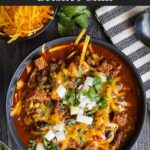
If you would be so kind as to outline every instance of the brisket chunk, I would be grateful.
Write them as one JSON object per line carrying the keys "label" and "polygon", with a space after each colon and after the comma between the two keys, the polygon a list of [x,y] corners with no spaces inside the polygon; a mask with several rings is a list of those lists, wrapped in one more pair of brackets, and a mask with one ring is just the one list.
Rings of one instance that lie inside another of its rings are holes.
{"label": "brisket chunk", "polygon": [[45,69],[48,65],[48,64],[44,58],[45,57],[40,56],[42,57],[37,58],[34,62],[35,66],[37,69],[37,70],[41,70]]}

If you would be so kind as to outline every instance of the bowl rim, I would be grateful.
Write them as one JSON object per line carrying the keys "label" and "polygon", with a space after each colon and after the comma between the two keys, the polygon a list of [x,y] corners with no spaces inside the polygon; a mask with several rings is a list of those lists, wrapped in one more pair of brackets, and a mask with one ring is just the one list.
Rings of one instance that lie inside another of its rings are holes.
{"label": "bowl rim", "polygon": [[1,144],[4,149],[5,150],[10,150],[10,148],[6,145],[7,144],[2,141],[0,141],[0,146]]}
{"label": "bowl rim", "polygon": [[[95,43],[102,46],[106,48],[113,53],[120,59],[128,66],[130,71],[134,76],[137,83],[140,94],[142,101],[142,106],[141,110],[140,117],[138,116],[140,120],[138,125],[137,126],[137,130],[134,135],[134,136],[130,141],[126,147],[127,150],[132,148],[135,143],[138,139],[143,128],[144,122],[146,118],[147,106],[145,93],[141,78],[137,70],[133,64],[130,60],[123,52],[119,50],[114,46],[113,45],[99,39],[95,38],[91,38],[90,41],[91,43]],[[16,82],[19,78],[26,66],[37,56],[41,54],[41,50],[42,46],[40,46],[37,48],[28,55],[21,63],[15,72],[12,78],[8,88],[6,100],[6,110],[7,120],[8,126],[15,142],[19,148],[20,149],[25,150],[25,146],[19,137],[19,136],[17,133],[17,131],[13,122],[13,117],[10,116],[10,112],[13,100],[13,96],[16,84]],[[46,43],[45,44],[45,52],[48,48],[62,44],[66,42],[74,41],[76,38],[76,36],[67,36],[69,37],[64,37],[53,40]]]}
{"label": "bowl rim", "polygon": [[[45,23],[43,27],[36,32],[30,36],[24,37],[20,37],[12,42],[13,43],[23,41],[29,40],[38,36],[44,32],[52,22],[54,19],[53,19],[49,20]],[[0,40],[8,42],[7,41],[11,38],[7,35],[0,35]],[[53,18],[55,18],[57,11],[58,11],[58,7],[54,6],[53,5],[54,9]],[[10,42],[9,44],[11,44]]]}

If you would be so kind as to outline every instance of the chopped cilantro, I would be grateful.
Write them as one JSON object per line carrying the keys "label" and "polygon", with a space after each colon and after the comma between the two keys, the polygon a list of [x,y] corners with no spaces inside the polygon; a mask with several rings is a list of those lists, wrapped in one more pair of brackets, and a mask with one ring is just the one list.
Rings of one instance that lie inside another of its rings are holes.
{"label": "chopped cilantro", "polygon": [[48,140],[43,137],[43,143],[46,149],[50,149],[51,147],[51,146]]}
{"label": "chopped cilantro", "polygon": [[79,84],[81,82],[81,78],[77,78],[76,80],[76,84]]}
{"label": "chopped cilantro", "polygon": [[83,72],[82,69],[83,68],[78,68],[77,73],[78,71],[78,76],[81,77],[82,77]]}
{"label": "chopped cilantro", "polygon": [[108,77],[108,82],[111,86],[113,83],[113,79],[109,78]]}
{"label": "chopped cilantro", "polygon": [[72,118],[68,119],[67,120],[67,124],[70,125],[74,125],[76,122],[76,120]]}
{"label": "chopped cilantro", "polygon": [[95,101],[99,101],[100,99],[100,97],[96,91],[94,87],[90,87],[90,88],[87,94],[89,95],[87,96],[91,99],[89,100]]}
{"label": "chopped cilantro", "polygon": [[28,150],[35,150],[37,143],[34,141],[30,140],[29,142],[29,146]]}
{"label": "chopped cilantro", "polygon": [[59,18],[58,19],[58,33],[62,35],[69,35],[74,28],[75,26],[75,24],[77,24],[82,28],[87,28],[88,26],[88,22],[89,24],[88,18],[90,17],[90,13],[86,6],[61,6],[57,14]]}
{"label": "chopped cilantro", "polygon": [[96,100],[94,101],[99,101],[100,100],[100,96],[96,96],[94,99]]}
{"label": "chopped cilantro", "polygon": [[61,111],[60,109],[60,111],[63,116],[66,112],[66,111],[62,109]]}
{"label": "chopped cilantro", "polygon": [[98,95],[97,94],[94,88],[95,87],[90,87],[89,91],[88,92],[89,97],[94,98]]}
{"label": "chopped cilantro", "polygon": [[57,142],[53,142],[55,143],[51,144],[51,146],[49,150],[58,150],[58,147],[59,143]]}
{"label": "chopped cilantro", "polygon": [[85,131],[86,130],[82,129],[78,131],[78,136],[81,137]]}
{"label": "chopped cilantro", "polygon": [[78,104],[79,102],[77,98],[76,97],[76,90],[74,89],[68,89],[66,93],[65,100],[68,105],[73,105],[73,106]]}
{"label": "chopped cilantro", "polygon": [[39,83],[39,86],[41,90],[44,90],[46,86],[41,83]]}
{"label": "chopped cilantro", "polygon": [[84,142],[82,138],[80,138],[80,145],[83,146],[84,144]]}
{"label": "chopped cilantro", "polygon": [[86,115],[91,116],[97,112],[98,108],[99,107],[95,107],[95,108],[87,112]]}
{"label": "chopped cilantro", "polygon": [[98,107],[101,109],[102,108],[106,108],[108,105],[107,101],[105,97],[101,97],[100,101],[97,102]]}
{"label": "chopped cilantro", "polygon": [[83,142],[82,136],[85,132],[85,130],[83,129],[79,130],[78,131],[78,135],[80,139],[79,145],[80,144],[82,147],[84,144],[84,140]]}
{"label": "chopped cilantro", "polygon": [[66,136],[68,136],[68,132],[69,134],[68,130],[64,130],[65,137]]}
{"label": "chopped cilantro", "polygon": [[50,143],[48,140],[43,137],[43,142],[46,149],[47,150],[57,150],[58,148],[59,143],[57,142],[55,142],[51,144]]}
{"label": "chopped cilantro", "polygon": [[100,83],[99,85],[95,85],[95,88],[98,93],[99,93],[101,87]]}
{"label": "chopped cilantro", "polygon": [[93,79],[93,85],[100,85],[101,83],[101,77],[97,76]]}

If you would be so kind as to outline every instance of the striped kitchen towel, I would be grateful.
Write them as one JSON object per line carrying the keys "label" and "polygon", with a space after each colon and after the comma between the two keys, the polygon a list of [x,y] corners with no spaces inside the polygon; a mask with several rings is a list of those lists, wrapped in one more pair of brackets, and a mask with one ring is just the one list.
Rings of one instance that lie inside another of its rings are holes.
{"label": "striped kitchen towel", "polygon": [[126,55],[130,58],[133,63],[138,70],[140,74],[143,81],[144,87],[146,92],[146,96],[148,100],[148,101],[150,105],[150,48],[146,46],[141,42],[139,40],[136,35],[134,26],[135,22],[135,20],[139,14],[146,10],[150,11],[150,6],[139,6],[135,7],[131,6],[103,6],[96,10],[96,16],[103,27],[107,36],[111,39],[112,43]]}

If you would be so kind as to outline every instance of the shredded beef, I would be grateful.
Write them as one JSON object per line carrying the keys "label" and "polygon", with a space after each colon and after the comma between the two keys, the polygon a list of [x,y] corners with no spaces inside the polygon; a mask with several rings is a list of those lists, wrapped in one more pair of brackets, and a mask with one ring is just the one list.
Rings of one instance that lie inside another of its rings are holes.
{"label": "shredded beef", "polygon": [[70,138],[67,145],[67,150],[71,149],[78,150],[78,145],[76,141],[77,140],[75,140],[71,138]]}
{"label": "shredded beef", "polygon": [[120,127],[124,127],[127,123],[127,114],[123,113],[117,113],[119,114],[115,114],[113,120],[113,122],[117,123]]}
{"label": "shredded beef", "polygon": [[113,141],[110,145],[110,149],[113,150],[118,150],[119,149],[121,144],[125,137],[126,136],[125,133],[121,132],[118,132],[117,135],[116,135],[114,140]]}
{"label": "shredded beef", "polygon": [[97,148],[97,146],[93,143],[87,143],[85,147],[84,146],[83,150],[96,150]]}

